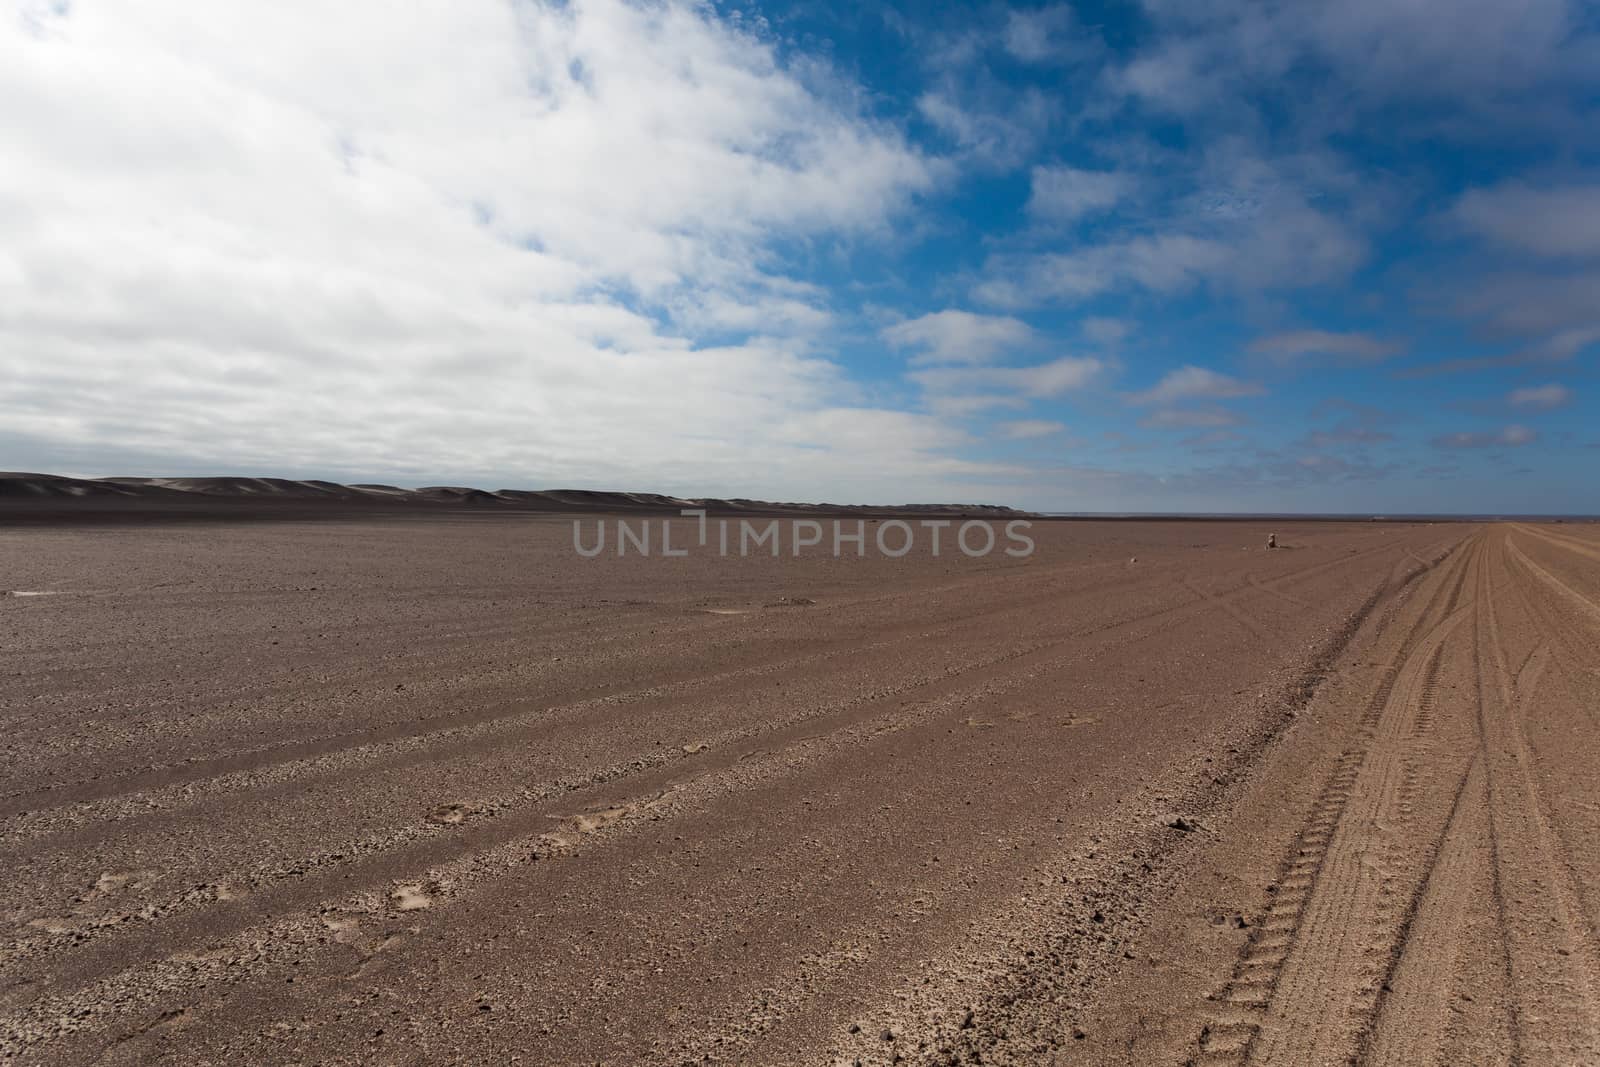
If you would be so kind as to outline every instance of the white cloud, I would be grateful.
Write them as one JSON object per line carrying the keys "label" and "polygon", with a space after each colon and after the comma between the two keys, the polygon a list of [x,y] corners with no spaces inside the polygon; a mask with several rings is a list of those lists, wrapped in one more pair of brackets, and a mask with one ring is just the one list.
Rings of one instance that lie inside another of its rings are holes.
{"label": "white cloud", "polygon": [[977,314],[959,310],[949,309],[892,324],[881,331],[881,335],[893,348],[918,350],[910,357],[913,364],[987,363],[1005,350],[1025,346],[1033,340],[1034,334],[1028,325],[1015,318]]}
{"label": "white cloud", "polygon": [[1566,386],[1556,383],[1546,385],[1520,388],[1513,390],[1507,397],[1508,404],[1514,408],[1532,411],[1543,411],[1552,410],[1565,406],[1573,400],[1573,391]]}
{"label": "white cloud", "polygon": [[1511,182],[1491,188],[1470,190],[1458,200],[1453,216],[1469,231],[1504,246],[1545,257],[1600,257],[1600,184],[1537,188],[1521,182]]}
{"label": "white cloud", "polygon": [[1230,427],[1242,424],[1245,420],[1236,413],[1216,408],[1198,410],[1172,409],[1156,411],[1140,420],[1140,427],[1159,429],[1181,429]]}
{"label": "white cloud", "polygon": [[1544,341],[1531,355],[1546,359],[1559,361],[1570,360],[1586,349],[1600,342],[1600,326],[1563,329]]}
{"label": "white cloud", "polygon": [[1140,51],[1110,80],[1112,85],[1150,105],[1183,114],[1212,115],[1253,88],[1278,82],[1296,67],[1315,66],[1327,72],[1322,96],[1309,99],[1313,106],[1332,92],[1352,104],[1410,99],[1446,100],[1457,108],[1485,103],[1544,84],[1594,83],[1594,32],[1583,0],[1528,0],[1510,5],[1498,0],[1357,0],[1331,5],[1263,4],[1245,0],[1217,0],[1203,4],[1174,0],[1145,0],[1156,43]]}
{"label": "white cloud", "polygon": [[1456,310],[1470,318],[1482,320],[1493,333],[1530,342],[1518,358],[1524,360],[1569,360],[1600,341],[1600,270],[1591,269],[1562,272],[1490,272],[1473,284],[1467,293],[1454,301]]}
{"label": "white cloud", "polygon": [[1017,60],[1034,64],[1068,62],[1082,57],[1098,44],[1098,40],[1089,36],[1088,32],[1079,26],[1070,5],[1062,4],[1034,10],[1013,9],[1008,11],[1001,37],[1004,50]]}
{"label": "white cloud", "polygon": [[1066,253],[1051,253],[999,260],[990,266],[993,277],[979,284],[976,291],[978,298],[994,305],[1017,307],[1055,300],[1084,300],[1133,283],[1161,293],[1188,289],[1209,273],[1222,267],[1232,256],[1227,247],[1214,241],[1179,234],[1136,238]]}
{"label": "white cloud", "polygon": [[1299,330],[1264,336],[1251,343],[1249,351],[1281,364],[1293,364],[1310,357],[1326,357],[1360,363],[1380,361],[1400,352],[1403,346],[1358,332],[1334,332],[1322,330]]}
{"label": "white cloud", "polygon": [[1032,439],[1054,435],[1063,432],[1066,428],[1063,423],[1047,420],[1017,420],[998,424],[998,429],[1003,436],[1013,440]]}
{"label": "white cloud", "polygon": [[1436,447],[1454,449],[1468,449],[1498,447],[1519,447],[1533,443],[1538,440],[1538,433],[1527,427],[1513,424],[1497,431],[1483,432],[1467,431],[1448,434],[1434,438],[1433,442]]}
{"label": "white cloud", "polygon": [[981,89],[963,86],[948,77],[940,86],[921,95],[917,101],[917,108],[922,118],[946,137],[971,161],[996,169],[1008,169],[1019,164],[1029,156],[1054,116],[1056,107],[1048,97],[1032,87],[1021,91],[1000,93],[989,86]]}
{"label": "white cloud", "polygon": [[1130,402],[1139,405],[1166,406],[1194,399],[1227,399],[1261,395],[1264,391],[1260,385],[1229,376],[1203,367],[1187,365],[1167,373],[1150,389],[1130,394],[1128,398]]}
{"label": "white cloud", "polygon": [[1031,192],[1027,210],[1035,217],[1054,222],[1070,222],[1089,215],[1105,212],[1116,206],[1132,190],[1133,180],[1129,175],[1116,172],[1086,170],[1063,166],[1042,166],[1033,168],[1031,175]]}
{"label": "white cloud", "polygon": [[1104,368],[1102,361],[1089,357],[1064,357],[1048,363],[1029,367],[1007,369],[1002,380],[1013,382],[1027,395],[1035,397],[1053,397],[1088,385]]}
{"label": "white cloud", "polygon": [[1391,441],[1394,437],[1391,433],[1355,420],[1348,420],[1329,429],[1312,431],[1301,442],[1304,447],[1321,450],[1351,446],[1367,446]]}
{"label": "white cloud", "polygon": [[[0,28],[0,359],[9,433],[38,453],[132,456],[172,469],[341,472],[392,481],[414,476],[721,491],[941,495],[949,476],[983,475],[944,456],[964,439],[923,416],[852,406],[839,367],[814,355],[806,337],[829,321],[825,295],[786,277],[776,241],[879,234],[934,179],[935,167],[891,130],[853,110],[851,91],[813,62],[796,74],[770,46],[691,4],[424,2],[396,11],[378,3],[82,4]],[[851,434],[874,436],[874,470],[850,468]]]}
{"label": "white cloud", "polygon": [[1079,321],[1080,330],[1084,336],[1099,344],[1113,345],[1123,340],[1133,332],[1133,324],[1122,319],[1100,316],[1090,316]]}
{"label": "white cloud", "polygon": [[959,419],[996,409],[1014,409],[1027,407],[1028,401],[1021,396],[986,393],[942,393],[932,392],[925,397],[928,410],[939,416]]}
{"label": "white cloud", "polygon": [[976,298],[993,306],[1019,308],[1054,302],[1076,302],[1136,287],[1164,295],[1192,290],[1204,283],[1245,294],[1316,286],[1345,278],[1366,259],[1368,243],[1346,223],[1311,205],[1305,197],[1281,192],[1258,203],[1242,204],[1221,196],[1189,204],[1165,223],[1161,232],[1121,237],[1063,252],[997,255],[988,262],[985,278],[974,288]]}
{"label": "white cloud", "polygon": [[1304,47],[1336,63],[1344,74],[1369,91],[1449,99],[1517,91],[1538,83],[1594,76],[1581,66],[1592,57],[1592,38],[1583,42],[1584,0],[1525,0],[1511,5],[1498,0],[1415,0],[1399,4],[1386,0],[1358,0],[1317,8],[1312,18],[1301,20],[1298,12],[1283,8],[1278,21],[1285,34],[1303,37]]}
{"label": "white cloud", "polygon": [[948,399],[954,397],[970,412],[996,406],[1013,406],[1017,400],[1054,398],[1089,385],[1105,370],[1105,363],[1093,357],[1063,357],[1043,364],[1018,367],[938,367],[912,372],[908,377],[924,389],[932,406],[945,411],[956,410],[948,406]]}

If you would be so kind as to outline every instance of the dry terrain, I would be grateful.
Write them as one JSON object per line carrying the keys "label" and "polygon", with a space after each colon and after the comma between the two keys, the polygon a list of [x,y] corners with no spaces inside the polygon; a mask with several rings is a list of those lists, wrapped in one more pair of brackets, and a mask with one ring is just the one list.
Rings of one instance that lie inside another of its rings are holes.
{"label": "dry terrain", "polygon": [[578,558],[561,517],[438,513],[352,520],[11,526],[0,540],[0,1061],[21,1063],[1038,1064],[1600,1064],[1600,528],[1588,524],[1041,522],[1034,556],[847,558]]}

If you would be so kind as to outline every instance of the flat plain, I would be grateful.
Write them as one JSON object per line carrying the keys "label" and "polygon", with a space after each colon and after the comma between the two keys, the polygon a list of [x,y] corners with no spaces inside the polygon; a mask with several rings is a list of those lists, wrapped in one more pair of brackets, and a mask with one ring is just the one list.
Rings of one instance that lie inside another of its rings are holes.
{"label": "flat plain", "polygon": [[0,1060],[22,1063],[383,1063],[1592,1064],[1600,1062],[1600,531],[1590,524],[1039,522],[1030,558],[909,555],[581,559],[561,517],[435,515],[408,519],[25,526],[0,531]]}

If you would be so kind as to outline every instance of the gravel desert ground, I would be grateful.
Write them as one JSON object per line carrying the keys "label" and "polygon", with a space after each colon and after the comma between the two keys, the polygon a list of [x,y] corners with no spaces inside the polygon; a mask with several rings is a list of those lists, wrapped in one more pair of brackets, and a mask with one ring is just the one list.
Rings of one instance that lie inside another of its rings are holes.
{"label": "gravel desert ground", "polygon": [[435,514],[400,520],[15,527],[1,532],[0,922],[0,1059],[17,1063],[1064,1064],[1594,1064],[1600,1052],[1600,528],[1588,524],[1039,522],[1030,558],[960,556],[580,558],[560,517]]}

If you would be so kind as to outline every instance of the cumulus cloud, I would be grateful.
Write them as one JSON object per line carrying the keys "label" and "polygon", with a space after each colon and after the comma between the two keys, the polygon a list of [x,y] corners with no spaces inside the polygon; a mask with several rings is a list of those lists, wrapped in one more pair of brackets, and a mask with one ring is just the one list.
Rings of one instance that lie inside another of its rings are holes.
{"label": "cumulus cloud", "polygon": [[1163,293],[1187,289],[1226,264],[1233,253],[1221,243],[1184,234],[1156,236],[1143,236],[1067,252],[996,257],[988,266],[991,277],[978,284],[974,294],[984,302],[1004,307],[1020,307],[1055,301],[1081,301],[1132,285]]}
{"label": "cumulus cloud", "polygon": [[1004,437],[1015,440],[1040,438],[1061,433],[1067,428],[1063,423],[1047,420],[1018,420],[1000,423],[997,428]]}
{"label": "cumulus cloud", "polygon": [[[925,397],[925,403],[929,410],[939,416],[960,419],[999,409],[1012,409],[1025,408],[1028,404],[1028,399],[1015,395],[988,393],[944,393],[930,390]],[[937,389],[937,381],[932,388]]]}
{"label": "cumulus cloud", "polygon": [[1079,25],[1070,5],[1062,4],[1033,10],[1015,9],[1008,11],[1001,35],[1002,46],[1012,57],[1023,62],[1036,64],[1068,62],[1080,58],[1093,49],[1099,41]]}
{"label": "cumulus cloud", "polygon": [[1506,247],[1544,257],[1600,257],[1600,184],[1536,187],[1516,180],[1490,188],[1469,190],[1455,203],[1454,216],[1468,231]]}
{"label": "cumulus cloud", "polygon": [[1218,408],[1199,409],[1168,409],[1153,412],[1140,420],[1139,425],[1144,428],[1168,429],[1221,428],[1242,425],[1245,420],[1237,413]]}
{"label": "cumulus cloud", "polygon": [[1304,447],[1321,450],[1348,445],[1369,445],[1387,442],[1393,439],[1393,434],[1385,431],[1351,422],[1344,422],[1330,429],[1313,431],[1306,436],[1302,443]]}
{"label": "cumulus cloud", "polygon": [[973,87],[960,85],[952,78],[946,78],[939,87],[924,93],[918,98],[917,107],[921,117],[954,144],[966,158],[982,166],[1002,170],[1017,165],[1031,153],[1054,117],[1056,108],[1049,98],[1036,90],[1003,92],[991,86]]}
{"label": "cumulus cloud", "polygon": [[1483,366],[1511,366],[1520,363],[1556,363],[1571,359],[1600,344],[1600,270],[1587,266],[1568,269],[1492,270],[1470,284],[1450,302],[1454,309],[1490,337],[1516,343],[1518,347],[1505,355],[1449,361],[1425,370],[1474,370]]}
{"label": "cumulus cloud", "polygon": [[1581,0],[1528,0],[1510,6],[1497,0],[1355,0],[1335,5],[1264,4],[1243,0],[1222,0],[1201,5],[1175,0],[1149,0],[1143,5],[1156,30],[1157,43],[1138,52],[1111,80],[1115,86],[1150,106],[1185,115],[1214,109],[1256,87],[1276,82],[1298,66],[1325,70],[1351,106],[1372,105],[1397,99],[1447,101],[1456,106],[1486,106],[1545,83],[1594,84],[1594,31]]}
{"label": "cumulus cloud", "polygon": [[1090,316],[1079,321],[1080,331],[1090,340],[1100,344],[1113,345],[1123,340],[1133,332],[1133,325],[1126,320],[1103,316]]}
{"label": "cumulus cloud", "polygon": [[[1520,342],[1520,347],[1509,355],[1492,360],[1492,365],[1569,360],[1600,343],[1600,269],[1565,271],[1532,271],[1490,272],[1469,287],[1466,293],[1454,301],[1455,310],[1470,320],[1478,321],[1488,335]],[[1485,360],[1454,361],[1446,368],[1481,366]]]}
{"label": "cumulus cloud", "polygon": [[1249,351],[1281,365],[1289,365],[1316,358],[1326,358],[1359,363],[1378,362],[1399,353],[1403,346],[1359,332],[1337,332],[1315,329],[1283,332],[1262,337],[1251,343]]}
{"label": "cumulus cloud", "polygon": [[1018,398],[1041,399],[1057,397],[1090,384],[1106,367],[1101,360],[1091,357],[1063,357],[1043,364],[1015,367],[940,367],[911,373],[910,377],[930,393],[937,395],[998,393]]}
{"label": "cumulus cloud", "polygon": [[1032,215],[1043,220],[1057,222],[1071,222],[1085,216],[1106,211],[1116,206],[1132,190],[1133,180],[1129,175],[1115,172],[1086,170],[1063,166],[1039,166],[1031,171],[1031,192],[1027,208]]}
{"label": "cumulus cloud", "polygon": [[1510,392],[1507,397],[1507,403],[1513,408],[1530,411],[1547,411],[1563,407],[1572,402],[1573,391],[1566,386],[1556,383],[1519,388]]}
{"label": "cumulus cloud", "polygon": [[1500,447],[1517,447],[1532,444],[1538,440],[1538,433],[1527,427],[1513,424],[1496,431],[1464,431],[1439,436],[1433,439],[1435,447],[1451,449],[1470,449]]}
{"label": "cumulus cloud", "polygon": [[1363,262],[1367,254],[1367,241],[1347,225],[1297,196],[1279,196],[1247,208],[1192,205],[1175,215],[1161,232],[1132,234],[1062,252],[1002,253],[992,257],[974,293],[979,300],[994,306],[1016,308],[1059,302],[1078,302],[1123,290],[1142,289],[1164,295],[1184,292],[1210,282],[1223,292],[1244,293],[1305,288],[1345,278]]}
{"label": "cumulus cloud", "polygon": [[1104,368],[1103,361],[1090,357],[1064,357],[1044,364],[1007,370],[1002,380],[1013,383],[1030,397],[1054,397],[1089,384]]}
{"label": "cumulus cloud", "polygon": [[913,364],[987,363],[1004,351],[1024,346],[1033,340],[1034,334],[1029,326],[1016,318],[978,314],[952,309],[933,313],[892,324],[881,331],[881,336],[894,348],[915,350],[910,358]]}
{"label": "cumulus cloud", "polygon": [[1203,367],[1187,365],[1167,373],[1153,388],[1128,395],[1129,402],[1140,405],[1164,406],[1194,399],[1227,399],[1260,395],[1265,391],[1260,385],[1229,376]]}
{"label": "cumulus cloud", "polygon": [[[903,491],[943,493],[944,476],[986,473],[946,457],[962,436],[927,416],[857,406],[838,366],[816,355],[807,338],[829,320],[826,294],[785,275],[779,241],[879,234],[935,179],[935,167],[897,133],[854,109],[852,92],[817,62],[788,67],[772,45],[687,2],[637,6],[609,0],[511,6],[479,0],[394,7],[373,2],[326,5],[149,2],[60,6],[0,25],[0,154],[0,361],[10,432],[37,452],[94,446],[102,456],[139,455],[168,469],[311,471],[401,480],[408,476],[821,494],[880,496],[886,478],[922,478]],[[852,468],[844,425],[873,435],[875,472]]]}

